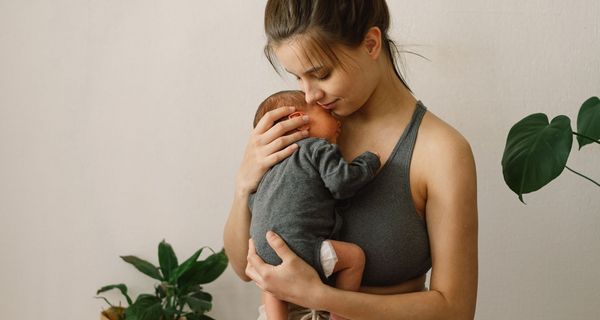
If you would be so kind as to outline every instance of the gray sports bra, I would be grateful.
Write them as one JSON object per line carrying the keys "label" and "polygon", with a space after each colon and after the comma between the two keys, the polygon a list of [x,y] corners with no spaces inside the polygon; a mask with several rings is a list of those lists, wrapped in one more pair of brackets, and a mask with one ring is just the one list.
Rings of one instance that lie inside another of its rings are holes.
{"label": "gray sports bra", "polygon": [[409,180],[410,162],[421,120],[426,111],[426,107],[419,100],[411,120],[401,136],[389,158],[375,178],[357,193],[355,197],[339,203],[337,209],[343,221],[339,236],[340,240],[358,244],[366,253],[366,264],[363,276],[362,286],[385,286],[394,285],[421,276],[431,268],[431,258],[428,234],[425,221],[417,212],[413,203]]}

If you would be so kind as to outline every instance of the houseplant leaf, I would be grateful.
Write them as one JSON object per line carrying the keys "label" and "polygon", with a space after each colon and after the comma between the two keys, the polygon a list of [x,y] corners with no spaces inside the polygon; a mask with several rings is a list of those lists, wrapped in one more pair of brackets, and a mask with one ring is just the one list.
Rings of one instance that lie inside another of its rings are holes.
{"label": "houseplant leaf", "polygon": [[228,260],[223,249],[221,251],[210,256],[205,260],[193,263],[195,264],[179,278],[178,283],[184,290],[190,286],[212,282],[223,273],[227,266]]}
{"label": "houseplant leaf", "polygon": [[178,265],[177,257],[171,245],[164,240],[159,244],[158,251],[159,263],[162,274],[164,279],[169,279],[171,273]]}
{"label": "houseplant leaf", "polygon": [[125,297],[128,303],[128,305],[132,305],[132,301],[128,294],[128,290],[126,285],[124,284],[115,284],[111,285],[108,285],[103,287],[98,290],[96,294],[99,294],[116,288],[120,290],[121,292]]}
{"label": "houseplant leaf", "polygon": [[120,256],[124,261],[133,265],[137,269],[141,272],[155,279],[159,280],[163,280],[159,272],[157,267],[147,261],[134,256]]}
{"label": "houseplant leaf", "polygon": [[192,297],[207,301],[211,302],[212,301],[212,297],[209,293],[201,291],[198,291],[190,295]]}
{"label": "houseplant leaf", "polygon": [[[137,298],[134,304],[131,305],[126,309],[125,316],[127,320],[142,320],[146,317],[148,317],[147,312],[151,307],[153,311],[151,312],[157,312],[155,310],[157,304],[161,308],[161,300],[153,295],[147,294],[140,294]],[[162,314],[162,312],[159,313]]]}
{"label": "houseplant leaf", "polygon": [[184,273],[190,269],[197,260],[200,255],[205,247],[198,249],[192,256],[191,256],[174,270],[172,271],[170,279],[169,277],[169,282],[174,283],[176,283],[179,277]]}
{"label": "houseplant leaf", "polygon": [[[577,132],[581,134],[596,140],[600,140],[600,99],[597,97],[591,97],[583,103],[578,113],[577,126]],[[595,142],[582,136],[577,136],[579,147],[580,150],[585,145]]]}
{"label": "houseplant leaf", "polygon": [[509,188],[518,195],[523,203],[522,195],[539,189],[554,179],[564,170],[572,145],[572,131],[569,118],[563,115],[555,117],[550,124],[546,115],[542,113],[537,113],[526,117],[514,125],[509,132],[502,160],[504,179]]}
{"label": "houseplant leaf", "polygon": [[189,296],[184,298],[185,302],[187,303],[191,310],[192,310],[196,313],[202,313],[210,311],[212,307],[212,303],[209,301],[204,300],[197,298]]}

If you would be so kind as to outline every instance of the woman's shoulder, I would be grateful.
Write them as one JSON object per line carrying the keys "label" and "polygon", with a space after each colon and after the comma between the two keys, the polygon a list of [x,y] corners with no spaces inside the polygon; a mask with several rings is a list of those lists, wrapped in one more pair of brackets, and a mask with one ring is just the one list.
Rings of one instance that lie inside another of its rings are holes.
{"label": "woman's shoulder", "polygon": [[455,154],[472,153],[471,148],[469,143],[465,137],[456,129],[446,122],[428,110],[423,117],[419,130],[417,145],[429,156]]}
{"label": "woman's shoulder", "polygon": [[474,173],[475,165],[471,147],[467,139],[456,129],[428,110],[424,116],[421,123],[414,150],[412,164],[415,170],[414,174],[420,178],[421,186],[425,190],[429,189],[426,185],[433,182],[436,179],[447,179],[452,175],[456,175],[457,173],[468,174]]}

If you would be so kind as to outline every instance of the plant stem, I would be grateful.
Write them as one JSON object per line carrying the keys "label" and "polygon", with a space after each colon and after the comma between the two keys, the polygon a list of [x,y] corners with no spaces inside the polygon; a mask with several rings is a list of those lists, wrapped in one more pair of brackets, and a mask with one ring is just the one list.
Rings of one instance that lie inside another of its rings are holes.
{"label": "plant stem", "polygon": [[582,134],[575,132],[571,132],[575,135],[580,136],[584,138],[588,139],[596,143],[600,144],[600,140],[597,140]]}
{"label": "plant stem", "polygon": [[597,182],[589,178],[584,175],[577,172],[567,166],[565,166],[565,168],[574,173],[577,175],[578,175],[590,181],[600,187],[600,184]]}

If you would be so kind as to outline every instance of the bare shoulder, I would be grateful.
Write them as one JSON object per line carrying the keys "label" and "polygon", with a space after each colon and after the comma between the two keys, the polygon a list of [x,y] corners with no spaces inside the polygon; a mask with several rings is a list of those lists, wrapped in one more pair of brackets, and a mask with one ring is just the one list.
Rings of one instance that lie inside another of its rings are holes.
{"label": "bare shoulder", "polygon": [[434,114],[428,111],[424,116],[419,131],[419,147],[422,147],[427,154],[431,156],[452,153],[464,154],[467,153],[471,154],[471,150],[470,145],[464,136],[457,130]]}
{"label": "bare shoulder", "polygon": [[420,183],[420,188],[425,196],[434,184],[440,186],[439,180],[446,180],[456,177],[468,175],[474,178],[475,172],[475,165],[472,150],[470,145],[466,138],[457,130],[431,112],[428,111],[424,116],[420,127],[414,151],[412,163],[415,175]]}

